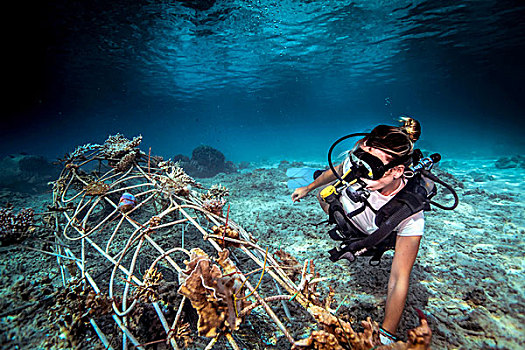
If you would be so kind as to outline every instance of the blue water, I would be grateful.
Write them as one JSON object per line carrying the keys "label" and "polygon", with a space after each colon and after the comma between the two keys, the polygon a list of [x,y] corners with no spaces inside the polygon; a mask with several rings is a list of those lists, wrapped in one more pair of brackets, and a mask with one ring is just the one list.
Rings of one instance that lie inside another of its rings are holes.
{"label": "blue water", "polygon": [[156,1],[77,1],[54,0],[33,4],[24,3],[8,16],[7,61],[4,82],[9,91],[3,94],[3,114],[0,130],[0,155],[23,152],[56,158],[84,143],[102,143],[108,135],[120,132],[130,138],[139,134],[144,136],[143,148],[152,147],[152,153],[169,157],[181,153],[189,155],[196,146],[206,144],[221,150],[230,161],[324,160],[329,146],[337,138],[348,133],[368,130],[378,123],[396,123],[397,116],[406,113],[421,121],[423,129],[420,147],[458,158],[524,153],[525,77],[525,4],[517,1],[391,1],[368,0],[348,1],[267,0],[255,1],[228,0]]}

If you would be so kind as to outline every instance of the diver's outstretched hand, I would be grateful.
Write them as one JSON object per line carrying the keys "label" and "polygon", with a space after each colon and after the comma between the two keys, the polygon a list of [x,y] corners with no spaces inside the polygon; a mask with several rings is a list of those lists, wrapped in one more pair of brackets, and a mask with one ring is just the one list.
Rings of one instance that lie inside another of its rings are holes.
{"label": "diver's outstretched hand", "polygon": [[298,202],[309,193],[307,186],[303,186],[296,189],[295,190],[291,196],[292,201],[294,202]]}

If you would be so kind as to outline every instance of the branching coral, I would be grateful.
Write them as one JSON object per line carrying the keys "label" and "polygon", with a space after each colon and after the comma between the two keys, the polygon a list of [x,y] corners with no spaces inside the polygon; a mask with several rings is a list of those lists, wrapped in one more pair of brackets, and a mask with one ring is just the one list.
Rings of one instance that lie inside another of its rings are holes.
{"label": "branching coral", "polygon": [[86,145],[79,146],[70,154],[66,154],[63,159],[60,160],[66,163],[69,163],[76,159],[81,159],[85,158],[85,153],[86,153],[90,151],[95,151],[101,148],[103,146],[96,144],[84,144]]}
{"label": "branching coral", "polygon": [[148,221],[148,225],[151,229],[151,227],[155,227],[160,225],[162,220],[161,217],[157,216],[152,216]]}
{"label": "branching coral", "polygon": [[212,262],[212,261],[205,252],[198,248],[191,249],[191,257],[190,261],[184,261],[188,269],[179,278],[183,281],[178,291],[181,294],[187,297],[199,315],[198,326],[198,330],[200,335],[208,337],[214,337],[223,332],[230,332],[237,330],[242,320],[237,314],[237,310],[241,310],[248,306],[249,302],[241,298],[235,298],[235,296],[244,295],[244,288],[240,279],[236,274],[228,275],[228,271],[234,268],[232,263],[226,256],[222,255],[217,261],[224,269],[225,275],[221,272],[221,268]]}
{"label": "branching coral", "polygon": [[[369,320],[367,321],[370,329],[365,328],[364,333],[356,333],[352,328],[349,323],[342,320],[331,314],[325,309],[318,306],[312,306],[309,310],[319,324],[321,328],[317,333],[314,331],[310,337],[296,342],[291,349],[342,349],[347,348],[358,350],[370,349],[374,346],[379,344],[379,336],[377,323],[373,323]],[[377,327],[377,332],[374,331]]]}
{"label": "branching coral", "polygon": [[49,182],[48,185],[51,185],[53,189],[53,194],[58,198],[60,198],[63,194],[67,187],[67,183],[65,179],[66,178],[61,177],[55,181]]}
{"label": "branching coral", "polygon": [[[320,300],[320,294],[317,290],[318,283],[328,278],[322,278],[319,273],[315,271],[315,265],[312,259],[309,263],[309,260],[305,261],[301,275],[301,280],[298,287],[299,291],[306,297],[306,299],[314,305],[320,306],[321,305],[326,304],[326,301],[324,302]],[[328,303],[330,302],[332,295],[328,295]]]}
{"label": "branching coral", "polygon": [[203,200],[206,199],[211,199],[224,198],[228,196],[229,196],[229,190],[225,187],[220,184],[218,185],[215,184],[208,190],[206,194],[204,194],[201,196]]}
{"label": "branching coral", "polygon": [[134,162],[137,157],[139,153],[138,151],[131,151],[125,155],[116,163],[114,167],[117,172],[124,172],[128,170],[133,166]]}
{"label": "branching coral", "polygon": [[20,210],[16,215],[10,209],[0,208],[0,241],[2,244],[19,242],[27,238],[34,228],[33,226],[34,217],[34,213],[32,209],[28,208]]}
{"label": "branching coral", "polygon": [[165,173],[165,175],[152,175],[153,179],[158,183],[161,188],[172,194],[184,196],[188,196],[190,192],[192,186],[199,188],[203,187],[198,184],[195,180],[185,173],[184,171],[178,164],[168,160],[169,161],[161,162],[160,161],[159,166]]}
{"label": "branching coral", "polygon": [[223,215],[223,208],[226,203],[225,197],[229,196],[229,190],[225,187],[219,184],[220,185],[213,185],[205,194],[201,194],[201,198],[203,202],[202,207],[216,215],[221,216]]}
{"label": "branching coral", "polygon": [[203,209],[204,209],[218,216],[222,216],[223,214],[223,208],[226,203],[226,200],[222,198],[216,198],[214,199],[207,199],[203,200],[202,205]]}
{"label": "branching coral", "polygon": [[126,138],[121,134],[117,133],[116,135],[110,135],[103,145],[101,150],[103,155],[109,158],[119,159],[121,158],[139,146],[142,140],[142,136],[138,136],[130,140]]}
{"label": "branching coral", "polygon": [[179,324],[168,336],[168,340],[171,336],[172,337],[179,341],[183,343],[184,347],[185,348],[189,348],[188,347],[193,341],[192,337],[191,336],[191,332],[189,323],[181,323],[183,324]]}

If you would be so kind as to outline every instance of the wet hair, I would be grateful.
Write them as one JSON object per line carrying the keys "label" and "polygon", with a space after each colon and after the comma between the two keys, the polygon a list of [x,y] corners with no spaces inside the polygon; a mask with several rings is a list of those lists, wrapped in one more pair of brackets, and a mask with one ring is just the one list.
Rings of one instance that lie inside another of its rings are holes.
{"label": "wet hair", "polygon": [[[392,160],[411,155],[414,148],[414,144],[419,138],[421,134],[421,127],[419,121],[407,116],[401,116],[400,121],[404,124],[400,127],[385,125],[378,125],[361,141],[367,146],[372,147],[380,150],[386,153],[393,158]],[[405,164],[410,164],[408,160]]]}

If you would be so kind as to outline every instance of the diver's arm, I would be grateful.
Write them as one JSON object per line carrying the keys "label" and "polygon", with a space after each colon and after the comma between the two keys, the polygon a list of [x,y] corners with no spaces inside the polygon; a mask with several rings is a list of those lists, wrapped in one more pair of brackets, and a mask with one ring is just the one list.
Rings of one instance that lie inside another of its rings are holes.
{"label": "diver's arm", "polygon": [[390,333],[395,334],[403,312],[409,287],[410,274],[418,252],[421,236],[397,236],[395,251],[390,274],[384,320],[382,327]]}
{"label": "diver's arm", "polygon": [[[293,193],[291,197],[293,202],[297,201],[306,196],[310,192],[320,187],[328,184],[336,179],[336,177],[331,169],[327,169],[311,183],[309,185],[297,188]],[[343,168],[343,163],[342,163],[335,167],[335,168],[338,173],[341,177]]]}

